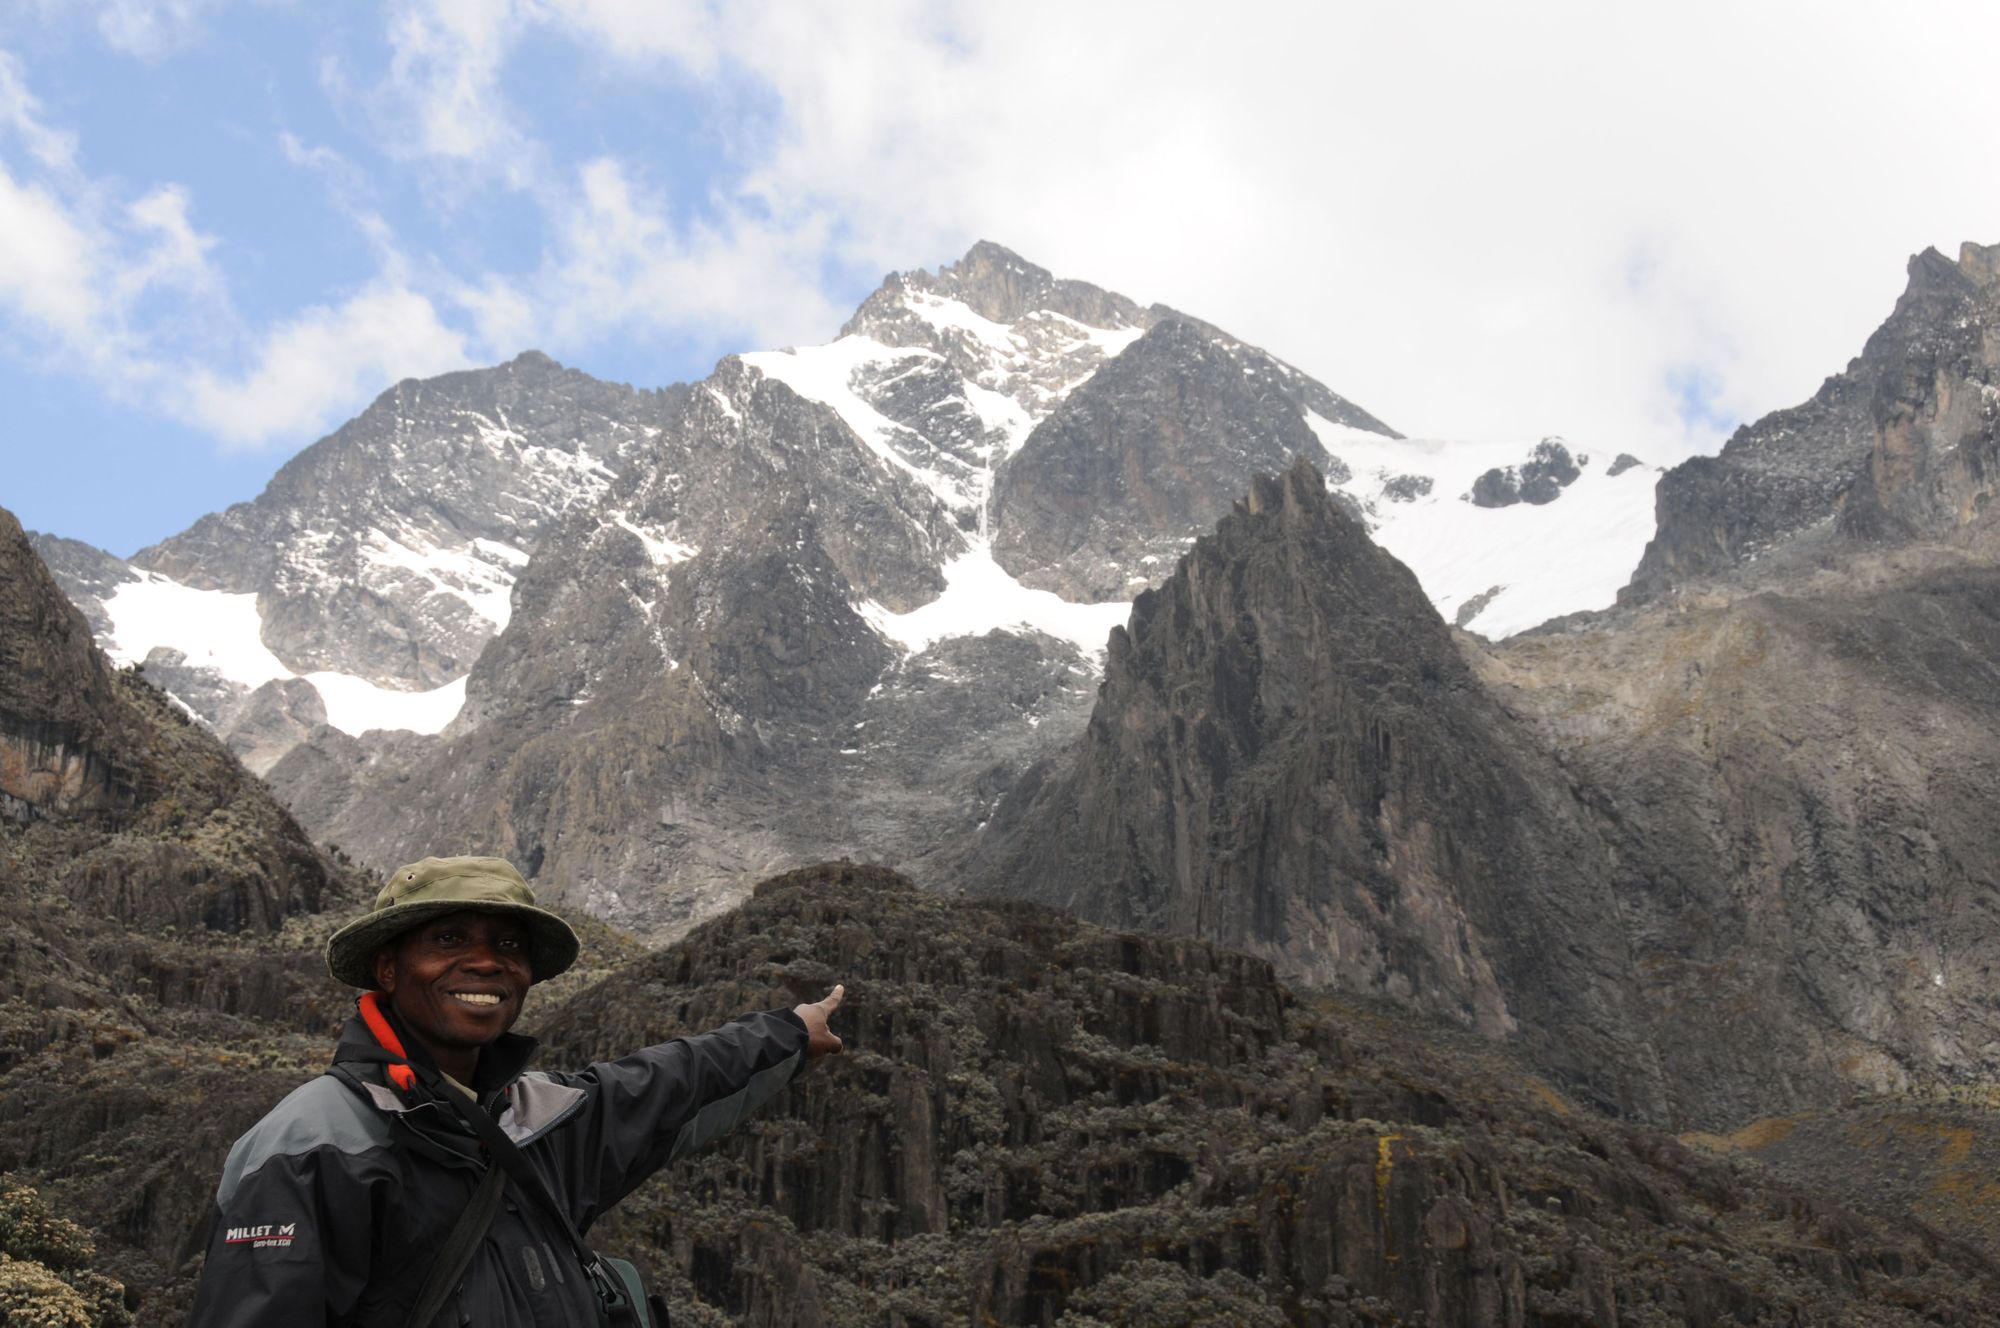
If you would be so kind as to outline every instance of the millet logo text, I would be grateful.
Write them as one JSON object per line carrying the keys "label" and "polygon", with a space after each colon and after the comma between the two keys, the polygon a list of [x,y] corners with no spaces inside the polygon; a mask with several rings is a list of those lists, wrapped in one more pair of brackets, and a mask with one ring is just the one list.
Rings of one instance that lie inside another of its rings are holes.
{"label": "millet logo text", "polygon": [[292,1244],[296,1236],[296,1222],[279,1225],[265,1225],[228,1228],[225,1235],[225,1244],[248,1244],[255,1248],[276,1247],[283,1248]]}

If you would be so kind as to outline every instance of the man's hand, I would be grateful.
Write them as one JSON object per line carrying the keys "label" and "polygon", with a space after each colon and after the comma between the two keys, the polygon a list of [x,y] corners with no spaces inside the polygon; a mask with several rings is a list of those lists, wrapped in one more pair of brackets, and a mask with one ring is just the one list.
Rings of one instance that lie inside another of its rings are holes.
{"label": "man's hand", "polygon": [[843,1050],[842,1039],[831,1032],[828,1026],[828,1019],[839,1007],[844,996],[844,985],[837,984],[827,996],[818,1002],[796,1006],[794,1012],[806,1025],[810,1038],[807,1054],[809,1061],[828,1054],[837,1054]]}

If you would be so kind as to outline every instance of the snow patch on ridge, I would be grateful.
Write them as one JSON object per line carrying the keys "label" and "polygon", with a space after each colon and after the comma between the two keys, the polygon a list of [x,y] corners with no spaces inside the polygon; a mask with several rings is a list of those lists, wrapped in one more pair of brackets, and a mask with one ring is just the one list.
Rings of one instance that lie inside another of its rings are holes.
{"label": "snow patch on ridge", "polygon": [[[1500,587],[1463,625],[1491,639],[1501,639],[1568,613],[1609,607],[1631,575],[1655,529],[1654,493],[1657,473],[1646,465],[1609,477],[1607,458],[1588,449],[1574,449],[1582,473],[1551,504],[1482,508],[1461,500],[1477,477],[1493,467],[1518,464],[1532,451],[1533,443],[1391,438],[1326,420],[1309,410],[1305,417],[1327,453],[1342,460],[1354,472],[1350,481],[1330,486],[1362,504],[1374,539],[1413,571],[1443,618],[1452,622],[1463,605]],[[1386,497],[1386,481],[1412,475],[1431,479],[1430,491],[1401,502]]]}
{"label": "snow patch on ridge", "polygon": [[887,638],[913,654],[944,638],[985,634],[989,630],[1032,629],[1074,644],[1087,658],[1101,660],[1111,628],[1129,620],[1130,602],[1083,604],[1068,602],[1051,592],[1027,588],[998,565],[987,542],[982,541],[941,568],[947,587],[938,598],[907,613],[898,614],[871,600],[855,605],[859,614]]}
{"label": "snow patch on ridge", "polygon": [[624,511],[610,513],[613,524],[638,538],[646,550],[650,560],[657,566],[667,566],[692,558],[701,551],[697,547],[681,542],[662,532],[650,531],[633,523]]}
{"label": "snow patch on ridge", "polygon": [[923,320],[941,331],[958,330],[967,332],[993,350],[1003,355],[1015,355],[1019,350],[1009,326],[987,319],[962,302],[920,291],[905,291],[904,305]]}
{"label": "snow patch on ridge", "polygon": [[962,385],[966,401],[986,428],[999,433],[1003,436],[992,457],[994,461],[1010,456],[1025,442],[1035,423],[1034,417],[1013,398],[971,382]]}
{"label": "snow patch on ridge", "polygon": [[405,729],[426,734],[437,734],[457,715],[465,700],[465,677],[426,692],[397,691],[352,675],[321,670],[301,675],[286,667],[262,642],[256,594],[197,589],[152,572],[138,571],[138,579],[120,584],[102,604],[113,628],[104,646],[111,659],[120,666],[139,663],[156,647],[181,651],[190,667],[212,669],[229,681],[253,690],[271,680],[303,677],[320,693],[331,726],[356,736],[373,729]]}
{"label": "snow patch on ridge", "polygon": [[511,616],[511,590],[517,575],[515,569],[525,564],[529,556],[523,551],[498,541],[483,538],[472,541],[468,548],[453,549],[427,543],[405,544],[379,531],[371,531],[362,541],[364,557],[371,568],[408,572],[429,582],[435,593],[450,595],[462,600],[474,613],[492,624],[496,633],[505,628]]}
{"label": "snow patch on ridge", "polygon": [[754,352],[739,356],[740,362],[789,387],[802,396],[830,407],[876,457],[917,480],[950,507],[965,507],[978,496],[952,475],[912,463],[897,444],[914,444],[934,454],[937,449],[920,434],[889,419],[853,390],[852,382],[858,370],[915,358],[936,358],[935,351],[892,348],[866,337],[847,336],[823,346],[784,351]]}

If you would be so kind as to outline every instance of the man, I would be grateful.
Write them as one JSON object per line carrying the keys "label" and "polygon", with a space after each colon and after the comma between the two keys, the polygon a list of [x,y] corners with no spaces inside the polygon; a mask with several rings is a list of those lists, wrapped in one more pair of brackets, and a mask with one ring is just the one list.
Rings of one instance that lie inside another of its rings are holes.
{"label": "man", "polygon": [[[530,986],[565,971],[577,958],[578,938],[561,918],[535,906],[532,889],[504,859],[428,858],[396,871],[368,913],[330,939],[327,964],[336,979],[367,990],[339,1042],[331,1071],[293,1092],[233,1146],[226,1165],[194,1315],[201,1328],[318,1323],[389,1328],[405,1324],[468,1208],[494,1208],[492,1221],[455,1285],[429,1292],[444,1299],[434,1323],[501,1328],[598,1323],[596,1293],[570,1238],[667,1162],[699,1148],[775,1095],[807,1061],[842,1048],[826,1025],[845,989],[792,1010],[746,1015],[708,1034],[671,1041],[571,1075],[525,1070],[535,1040],[510,1032]],[[506,1143],[490,1135],[495,1124],[519,1151],[500,1189],[480,1188]]]}

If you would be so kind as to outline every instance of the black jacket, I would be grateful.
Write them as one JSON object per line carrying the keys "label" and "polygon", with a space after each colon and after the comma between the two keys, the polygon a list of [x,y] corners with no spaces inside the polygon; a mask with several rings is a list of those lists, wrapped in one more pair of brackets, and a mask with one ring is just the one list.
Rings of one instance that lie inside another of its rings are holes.
{"label": "black jacket", "polygon": [[[453,1109],[418,1085],[403,1092],[385,1077],[379,1045],[358,1017],[348,1021],[329,1072],[296,1090],[233,1145],[217,1195],[218,1209],[192,1319],[197,1328],[314,1324],[338,1325],[401,1328],[440,1247],[476,1189],[485,1168],[479,1143]],[[708,1034],[674,1040],[574,1074],[523,1071],[536,1042],[510,1033],[482,1050],[475,1091],[581,1230],[668,1161],[698,1149],[775,1095],[802,1066],[809,1035],[790,1010],[744,1016]],[[437,1324],[508,1328],[597,1324],[593,1292],[559,1226],[509,1181],[505,1203]]]}

